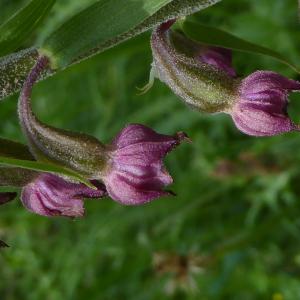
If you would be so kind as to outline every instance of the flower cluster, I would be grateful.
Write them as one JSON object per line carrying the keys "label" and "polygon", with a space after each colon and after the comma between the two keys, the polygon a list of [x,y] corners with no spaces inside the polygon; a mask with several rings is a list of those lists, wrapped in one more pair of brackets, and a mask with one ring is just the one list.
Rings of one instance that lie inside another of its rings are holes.
{"label": "flower cluster", "polygon": [[[95,138],[85,134],[72,132],[52,127],[40,121],[32,111],[31,102],[32,88],[45,69],[50,67],[47,56],[40,56],[24,83],[18,102],[18,113],[21,126],[27,139],[29,148],[12,142],[11,149],[19,147],[26,159],[49,163],[77,172],[94,185],[95,189],[56,174],[20,169],[0,167],[0,185],[22,187],[21,200],[25,207],[31,211],[44,216],[57,216],[78,217],[84,214],[84,198],[101,198],[107,195],[117,202],[126,205],[137,205],[146,203],[162,196],[169,196],[171,192],[163,189],[174,181],[164,166],[163,159],[172,150],[188,138],[185,133],[179,132],[174,135],[160,134],[142,124],[130,124],[120,131],[110,144],[104,144]],[[238,78],[232,64],[232,55],[230,50],[217,47],[209,47],[201,45],[187,38],[183,33],[170,30],[175,20],[171,20],[160,25],[152,34],[151,43],[153,55],[152,73],[167,85],[188,105],[200,111],[211,113],[223,112],[230,114],[237,128],[248,135],[259,136],[268,136],[300,129],[298,125],[294,124],[287,114],[288,94],[293,91],[300,91],[300,82],[289,79],[270,71],[257,71],[243,79]],[[0,193],[0,205],[10,201],[17,196],[14,192]]]}
{"label": "flower cluster", "polygon": [[[129,124],[118,134],[111,144],[105,145],[93,137],[84,134],[71,132],[55,128],[42,123],[34,114],[31,107],[31,94],[33,86],[48,63],[48,58],[41,56],[25,82],[19,98],[18,108],[19,118],[23,131],[27,138],[30,151],[28,156],[32,155],[32,159],[43,162],[52,163],[77,172],[83,175],[94,185],[95,189],[88,187],[81,183],[73,182],[69,179],[54,174],[34,172],[26,175],[27,180],[22,183],[10,182],[10,185],[22,186],[21,200],[25,207],[31,211],[44,216],[61,216],[76,217],[84,215],[83,198],[100,198],[108,194],[113,200],[126,205],[139,205],[150,201],[162,196],[167,196],[172,193],[164,190],[165,186],[170,185],[173,181],[163,164],[163,160],[166,155],[183,141],[187,139],[186,133],[179,132],[172,136],[160,134],[142,124]],[[15,168],[15,172],[10,171],[9,177],[6,169],[1,171],[7,175],[2,178],[0,173],[0,185],[6,185],[11,176],[15,178],[20,170]],[[14,198],[16,194],[2,193],[0,197],[0,203],[4,203]]]}

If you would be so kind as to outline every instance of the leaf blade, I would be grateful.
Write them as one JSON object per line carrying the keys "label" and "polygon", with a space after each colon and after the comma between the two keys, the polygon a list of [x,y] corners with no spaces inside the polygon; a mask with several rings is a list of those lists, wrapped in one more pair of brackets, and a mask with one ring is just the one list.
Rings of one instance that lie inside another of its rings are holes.
{"label": "leaf blade", "polygon": [[51,173],[59,175],[63,175],[71,178],[82,183],[91,188],[95,189],[95,186],[92,184],[86,179],[77,173],[71,170],[54,165],[50,164],[48,164],[36,161],[25,160],[19,159],[0,156],[0,166],[11,167],[15,167],[23,169],[31,170],[41,172]]}
{"label": "leaf blade", "polygon": [[0,26],[0,56],[6,55],[20,47],[21,45],[30,35],[37,27],[47,15],[50,11],[56,0],[31,0],[26,6],[22,8],[6,22]]}
{"label": "leaf blade", "polygon": [[110,48],[151,28],[168,19],[187,15],[200,10],[221,1],[221,0],[141,0],[128,0],[118,11],[115,7],[120,7],[119,0],[100,0],[72,18],[64,24],[46,40],[42,48],[42,52],[52,57],[54,67],[59,68],[64,67],[70,63],[76,61],[80,61],[83,57],[86,58]]}
{"label": "leaf blade", "polygon": [[292,69],[298,73],[300,73],[300,68],[293,63],[287,59],[281,54],[273,50],[266,47],[262,46],[256,44],[235,36],[223,30],[213,27],[204,25],[197,21],[191,20],[185,20],[181,25],[183,32],[191,39],[197,42],[208,45],[212,46],[216,46],[238,51],[257,54],[264,55],[272,58],[288,66]]}
{"label": "leaf blade", "polygon": [[71,170],[51,164],[48,164],[36,161],[26,145],[8,139],[0,138],[0,169],[4,167],[10,168],[10,172],[14,168],[36,171],[41,172],[47,172],[51,173],[58,174],[70,177],[92,188],[95,188],[90,182],[83,177],[77,173]]}
{"label": "leaf blade", "polygon": [[[113,37],[104,39],[99,39],[96,46],[89,49],[77,57],[65,57],[68,63],[62,61],[62,63],[57,70],[44,74],[43,79],[44,79],[56,72],[89,57],[102,52],[138,35],[154,27],[165,20],[171,18],[178,18],[198,11],[223,0],[173,0],[150,16],[141,22],[137,22],[135,26],[120,34],[115,33]],[[26,49],[19,52],[0,59],[0,100],[20,90],[25,79],[30,70],[41,53],[51,56],[52,54],[48,48],[49,42],[53,37],[50,36],[48,40],[47,38],[41,49],[33,48]]]}
{"label": "leaf blade", "polygon": [[0,138],[0,157],[7,157],[19,159],[30,160],[34,160],[34,158],[30,152],[28,147],[26,145],[10,140],[2,138]]}

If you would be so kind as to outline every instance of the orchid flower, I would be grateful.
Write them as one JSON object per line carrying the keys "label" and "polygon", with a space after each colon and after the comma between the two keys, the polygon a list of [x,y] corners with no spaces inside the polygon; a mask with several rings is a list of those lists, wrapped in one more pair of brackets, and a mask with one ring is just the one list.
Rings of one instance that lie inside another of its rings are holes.
{"label": "orchid flower", "polygon": [[236,77],[236,73],[232,66],[230,50],[217,47],[204,46],[189,39],[181,33],[173,31],[169,28],[176,21],[172,20],[160,25],[152,34],[151,42],[153,57],[152,74],[168,85],[175,94],[182,98],[186,104],[202,112],[215,113],[222,112],[230,114],[237,128],[248,135],[257,136],[269,136],[300,129],[298,125],[294,124],[288,115],[287,110],[289,92],[300,91],[300,82],[290,79],[270,71],[257,71],[242,79]]}
{"label": "orchid flower", "polygon": [[[26,208],[31,211],[44,216],[55,216],[78,217],[83,216],[84,212],[83,201],[84,198],[100,198],[106,195],[106,191],[104,186],[101,182],[94,181],[91,183],[95,186],[95,190],[80,183],[71,182],[70,179],[61,177],[56,174],[47,173],[43,173],[17,167],[1,167],[0,169],[0,186],[13,187],[21,188],[21,201]],[[0,139],[0,144],[1,148],[0,153],[1,156],[19,159],[25,159],[33,162],[34,158],[26,146],[16,142],[9,141],[4,139]],[[0,192],[0,204],[4,204],[16,198],[17,192]]]}
{"label": "orchid flower", "polygon": [[32,111],[30,98],[33,86],[49,63],[47,57],[41,55],[25,82],[19,98],[18,109],[19,118],[23,131],[27,138],[30,151],[36,160],[54,164],[68,168],[79,173],[92,182],[101,183],[105,185],[94,191],[80,184],[69,182],[62,178],[47,174],[40,174],[23,188],[22,195],[22,202],[28,209],[43,215],[60,215],[79,216],[83,214],[82,197],[101,197],[107,192],[112,199],[126,205],[136,205],[145,203],[162,196],[171,194],[162,189],[173,181],[163,164],[163,157],[188,137],[182,131],[172,136],[160,134],[142,124],[130,124],[125,127],[110,144],[105,145],[95,138],[85,134],[72,132],[52,127],[41,122]]}

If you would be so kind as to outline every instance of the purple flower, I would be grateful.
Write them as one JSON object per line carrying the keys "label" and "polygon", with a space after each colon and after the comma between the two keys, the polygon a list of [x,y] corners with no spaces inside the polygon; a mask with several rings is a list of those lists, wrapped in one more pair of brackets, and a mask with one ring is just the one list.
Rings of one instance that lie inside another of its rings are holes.
{"label": "purple flower", "polygon": [[105,195],[105,187],[99,183],[93,182],[97,184],[97,190],[92,189],[82,184],[69,182],[64,179],[52,174],[42,173],[31,182],[26,185],[22,190],[21,200],[24,206],[29,210],[40,215],[47,216],[81,217],[84,213],[83,200],[85,198],[99,198]]}
{"label": "purple flower", "polygon": [[187,138],[185,134],[180,132],[173,136],[159,134],[151,129],[139,124],[130,124],[119,133],[112,143],[109,152],[110,160],[104,173],[103,178],[108,193],[111,198],[125,205],[136,205],[145,203],[162,196],[169,195],[170,193],[162,189],[173,182],[172,178],[165,168],[162,161],[165,155]]}
{"label": "purple flower", "polygon": [[154,52],[156,48],[169,48],[170,51],[169,54],[176,55],[171,48],[166,41],[165,37],[169,37],[177,43],[175,44],[180,44],[181,49],[187,48],[185,52],[189,52],[189,56],[193,57],[203,63],[213,66],[218,69],[223,71],[230,76],[235,77],[236,73],[232,65],[232,54],[231,50],[219,47],[213,46],[206,46],[202,44],[192,41],[183,35],[177,32],[171,32],[170,27],[177,21],[174,19],[161,24],[153,34],[152,39],[152,45]]}
{"label": "purple flower", "polygon": [[294,130],[299,130],[299,126],[293,123],[287,114],[288,98],[288,93],[292,91],[300,91],[300,82],[286,78],[273,72],[267,71],[257,71],[245,78],[240,84],[238,92],[238,98],[230,113],[238,129],[249,135],[258,136],[270,136]]}
{"label": "purple flower", "polygon": [[[22,187],[21,200],[24,206],[30,211],[45,216],[55,216],[80,217],[84,215],[83,198],[100,198],[104,196],[108,193],[111,198],[116,201],[126,205],[136,205],[145,203],[159,197],[172,194],[162,189],[173,182],[172,178],[168,173],[165,168],[162,161],[165,155],[178,145],[184,140],[188,139],[184,133],[180,132],[173,136],[159,134],[149,128],[139,124],[130,124],[120,132],[111,144],[104,146],[104,156],[108,157],[103,170],[99,170],[99,174],[98,178],[91,178],[90,181],[98,189],[92,189],[80,183],[71,182],[66,179],[53,174],[36,172],[18,168],[2,168],[0,179],[0,185]],[[17,195],[15,193],[0,193],[0,204],[7,202]],[[20,144],[14,143],[15,147],[27,151],[27,148]],[[30,153],[27,157],[31,158]]]}
{"label": "purple flower", "polygon": [[[164,187],[172,183],[172,179],[164,167],[162,161],[165,155],[186,138],[185,133],[179,133],[173,136],[159,134],[151,129],[139,124],[132,124],[123,129],[110,145],[105,145],[94,137],[80,133],[75,133],[55,128],[42,123],[33,113],[31,105],[31,95],[33,86],[43,71],[49,64],[49,58],[41,56],[27,77],[21,92],[18,105],[18,110],[20,122],[29,144],[31,152],[36,160],[50,162],[77,172],[89,180],[103,181],[111,198],[123,204],[132,205],[141,204],[170,193],[163,190]],[[79,216],[83,214],[83,206],[81,198],[86,197],[100,197],[104,194],[102,187],[95,193],[90,189],[70,183],[60,178],[44,174],[38,177],[24,188],[22,195],[23,204],[31,210],[43,215],[54,215]]]}
{"label": "purple flower", "polygon": [[169,27],[175,22],[171,21],[161,25],[153,32],[151,41],[154,63],[154,73],[190,106],[204,112],[214,113],[219,112],[229,113],[238,129],[249,135],[258,136],[269,136],[300,129],[289,117],[287,111],[289,92],[300,91],[300,82],[289,79],[270,71],[259,71],[255,72],[243,80],[235,77],[235,71],[232,66],[231,50],[215,47],[206,47],[194,42],[180,33],[172,32]]}
{"label": "purple flower", "polygon": [[219,47],[208,47],[202,46],[201,49],[200,53],[198,57],[201,61],[205,63],[213,66],[226,72],[229,76],[234,77],[236,76],[236,72],[232,66],[232,54],[231,50]]}
{"label": "purple flower", "polygon": [[[63,178],[53,174],[47,173],[42,173],[26,169],[10,167],[0,167],[0,186],[9,186],[21,188],[21,200],[24,206],[29,210],[35,213],[45,216],[57,216],[78,217],[82,216],[84,212],[83,201],[84,198],[100,198],[106,195],[106,190],[103,184],[96,180],[89,181],[94,185],[95,189],[88,187],[84,184],[72,182],[67,178]],[[5,146],[14,146],[10,153],[7,149],[1,149],[8,157],[11,152],[12,157],[18,159],[24,156],[31,161],[34,160],[27,147],[16,142],[8,143],[6,140],[0,139],[0,145]],[[0,205],[8,202],[14,199],[18,194],[14,192],[2,192],[0,195]]]}
{"label": "purple flower", "polygon": [[151,39],[151,45],[153,57],[153,61],[151,73],[152,74],[151,81],[153,81],[153,75],[157,77],[169,86],[174,93],[184,100],[189,106],[202,112],[215,113],[229,109],[234,100],[236,85],[235,72],[231,65],[231,54],[229,50],[223,49],[216,47],[208,47],[195,42],[187,38],[184,34],[170,29],[172,22],[167,22],[159,26],[153,33]]}
{"label": "purple flower", "polygon": [[[106,195],[106,191],[112,199],[126,205],[136,205],[145,203],[159,197],[172,194],[162,189],[173,182],[172,178],[168,173],[163,164],[163,159],[165,155],[187,138],[185,134],[180,132],[173,136],[159,134],[149,128],[139,124],[130,124],[122,130],[110,145],[105,146],[105,155],[109,157],[104,171],[99,179],[104,182],[105,186],[97,180],[90,181],[97,187],[97,191],[82,184],[70,182],[56,175],[45,173],[36,173],[22,189],[21,200],[24,206],[29,210],[40,215],[47,216],[57,216],[78,217],[83,216],[84,212],[83,201],[84,198],[100,198]],[[8,198],[9,194],[3,195],[3,199]]]}

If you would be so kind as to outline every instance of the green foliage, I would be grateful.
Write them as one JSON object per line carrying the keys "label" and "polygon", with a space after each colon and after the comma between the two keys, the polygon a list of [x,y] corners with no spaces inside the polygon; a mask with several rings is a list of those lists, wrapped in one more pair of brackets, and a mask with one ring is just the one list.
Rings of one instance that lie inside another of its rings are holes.
{"label": "green foliage", "polygon": [[30,152],[27,146],[20,143],[14,142],[6,139],[0,138],[0,167],[15,168],[19,168],[41,172],[46,172],[60,175],[69,177],[73,180],[78,181],[92,188],[95,188],[89,181],[79,174],[73,171],[54,164],[43,163],[35,161]]}
{"label": "green foliage", "polygon": [[[114,0],[100,0],[93,4],[89,5],[84,9],[65,22],[52,34],[43,42],[41,48],[26,49],[18,53],[13,54],[0,60],[0,100],[18,91],[24,80],[23,74],[30,71],[32,64],[32,60],[38,52],[47,55],[51,61],[52,68],[61,70],[71,64],[101,52],[154,27],[166,19],[182,17],[196,12],[214,4],[222,0],[131,0],[126,2],[126,5],[121,6],[121,9],[117,9],[119,2]],[[70,10],[74,10],[73,5]],[[19,69],[19,73],[14,71]]]}
{"label": "green foliage", "polygon": [[[86,201],[87,212],[85,218],[76,221],[57,218],[48,219],[29,213],[16,201],[0,207],[0,237],[11,246],[0,253],[0,296],[4,300],[77,299],[126,299],[150,300],[154,299],[231,300],[298,299],[300,294],[300,226],[299,185],[300,143],[299,132],[268,138],[252,138],[239,133],[227,115],[209,116],[190,111],[158,80],[147,94],[139,97],[135,88],[147,82],[151,61],[149,38],[146,34],[75,66],[39,84],[33,95],[34,109],[43,121],[58,127],[92,134],[107,143],[128,122],[141,122],[163,133],[171,134],[179,130],[187,131],[194,144],[184,144],[168,156],[167,165],[176,182],[171,188],[179,196],[157,200],[149,205],[138,207],[123,207],[106,198],[100,201]],[[243,38],[282,53],[289,59],[298,62],[300,46],[296,0],[266,0],[227,0],[198,14],[203,23],[221,28]],[[269,69],[297,79],[290,68],[267,57],[237,52],[234,56],[234,64],[240,75],[244,76],[258,69]],[[16,96],[12,96],[0,105],[1,136],[18,140],[24,140],[16,118]],[[290,110],[296,122],[300,121],[300,96],[293,95]],[[197,272],[191,274],[199,290],[193,290],[184,270],[186,265],[202,268]],[[47,19],[45,26],[50,26],[60,12],[55,6],[53,18]],[[171,282],[178,288],[171,296],[166,292],[166,284],[171,291]],[[16,1],[7,1],[0,10],[10,9]]]}
{"label": "green foliage", "polygon": [[71,170],[57,166],[52,164],[48,164],[34,161],[24,160],[17,159],[4,157],[0,156],[0,164],[1,166],[12,167],[10,168],[15,167],[30,170],[41,172],[51,173],[66,176],[73,180],[78,181],[92,188],[95,188],[92,184],[79,174]]}
{"label": "green foliage", "polygon": [[41,23],[48,14],[53,6],[56,0],[31,0],[25,7],[20,10],[12,17],[6,22],[0,26],[0,57],[8,54],[18,49],[31,34]]}
{"label": "green foliage", "polygon": [[300,69],[281,54],[271,49],[246,41],[220,29],[214,27],[208,26],[202,24],[196,20],[186,20],[182,25],[182,29],[187,36],[193,40],[203,44],[217,46],[238,51],[247,52],[269,56],[291,67],[296,72],[300,73]]}
{"label": "green foliage", "polygon": [[221,0],[140,0],[127,0],[126,5],[120,4],[119,0],[100,0],[85,9],[77,14],[65,23],[46,40],[41,49],[41,52],[45,52],[52,60],[52,64],[54,68],[60,68],[68,65],[75,60],[79,60],[104,51],[105,49],[110,48],[123,41],[133,37],[157,25],[167,19],[176,17],[185,16],[205,8]]}

